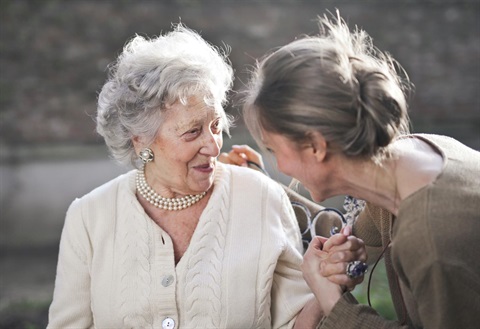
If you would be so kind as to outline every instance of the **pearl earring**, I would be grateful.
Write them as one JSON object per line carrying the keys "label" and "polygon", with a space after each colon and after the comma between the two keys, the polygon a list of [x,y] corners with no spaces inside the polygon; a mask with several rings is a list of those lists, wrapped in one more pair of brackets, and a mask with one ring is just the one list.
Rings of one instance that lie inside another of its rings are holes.
{"label": "pearl earring", "polygon": [[145,148],[140,151],[139,156],[143,163],[145,164],[149,162],[153,161],[154,157],[154,155],[153,151],[149,148]]}

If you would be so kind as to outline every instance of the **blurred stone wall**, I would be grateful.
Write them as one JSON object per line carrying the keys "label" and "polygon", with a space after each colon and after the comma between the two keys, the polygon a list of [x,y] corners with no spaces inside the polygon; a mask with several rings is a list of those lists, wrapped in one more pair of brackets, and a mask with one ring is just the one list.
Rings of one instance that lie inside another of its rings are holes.
{"label": "blurred stone wall", "polygon": [[[416,87],[416,93],[411,103],[411,113],[414,131],[438,133],[450,135],[476,149],[480,149],[480,105],[478,95],[480,91],[480,2],[476,0],[438,1],[394,1],[390,0],[340,1],[208,1],[192,0],[148,1],[70,1],[48,0],[38,1],[0,0],[0,207],[1,215],[0,244],[45,244],[57,242],[66,208],[71,200],[111,177],[125,170],[114,166],[108,159],[101,139],[96,135],[94,121],[97,94],[106,78],[106,67],[118,54],[127,40],[136,34],[152,36],[171,29],[171,23],[182,22],[216,45],[228,44],[231,48],[230,58],[236,71],[235,91],[241,90],[248,77],[248,69],[266,52],[291,41],[301,34],[314,34],[317,30],[315,15],[338,9],[351,26],[356,24],[368,31],[379,48],[388,51],[404,66]],[[240,118],[233,132],[234,138],[226,143],[251,142]],[[232,101],[228,111],[238,117],[238,102]]]}
{"label": "blurred stone wall", "polygon": [[106,78],[106,67],[120,51],[126,40],[137,34],[153,36],[170,29],[171,23],[182,21],[216,45],[228,44],[232,49],[230,57],[237,73],[236,89],[241,89],[248,66],[254,64],[254,60],[273,48],[285,44],[301,34],[316,33],[315,15],[339,8],[345,19],[366,29],[371,35],[379,48],[389,51],[406,69],[417,88],[411,111],[415,129],[451,133],[475,148],[480,148],[479,133],[480,113],[479,109],[480,9],[479,1],[272,1],[52,1],[5,1],[1,2],[0,59],[0,99],[2,128],[1,143],[5,146],[21,144],[84,143],[102,143],[95,134],[93,120],[97,93]]}

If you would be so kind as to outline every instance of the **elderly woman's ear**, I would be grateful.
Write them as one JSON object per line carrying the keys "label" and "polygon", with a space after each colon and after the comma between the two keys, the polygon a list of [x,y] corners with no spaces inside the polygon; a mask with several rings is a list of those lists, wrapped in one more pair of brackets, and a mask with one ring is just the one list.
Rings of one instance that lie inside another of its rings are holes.
{"label": "elderly woman's ear", "polygon": [[137,136],[133,136],[131,140],[132,140],[133,146],[136,154],[138,155],[141,150],[145,147],[144,143],[142,141],[141,137]]}

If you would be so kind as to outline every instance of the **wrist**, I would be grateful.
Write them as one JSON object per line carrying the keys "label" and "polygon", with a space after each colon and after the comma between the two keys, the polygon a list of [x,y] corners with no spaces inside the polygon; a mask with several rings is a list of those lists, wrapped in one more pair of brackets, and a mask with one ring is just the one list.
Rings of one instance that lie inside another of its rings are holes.
{"label": "wrist", "polygon": [[296,319],[294,329],[317,328],[321,322],[324,318],[324,315],[320,305],[316,297],[315,296],[308,301]]}
{"label": "wrist", "polygon": [[328,292],[330,293],[321,292],[317,295],[318,294],[315,294],[317,298],[316,298],[319,304],[324,316],[329,316],[334,307],[341,298],[342,297],[342,293],[340,287],[334,291]]}

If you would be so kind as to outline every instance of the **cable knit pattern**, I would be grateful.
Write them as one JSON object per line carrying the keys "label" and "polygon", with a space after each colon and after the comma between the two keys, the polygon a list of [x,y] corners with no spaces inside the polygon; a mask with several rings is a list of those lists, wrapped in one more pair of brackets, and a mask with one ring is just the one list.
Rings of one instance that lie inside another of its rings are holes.
{"label": "cable knit pattern", "polygon": [[[152,222],[139,203],[135,195],[134,170],[103,185],[75,202],[69,209],[62,239],[54,298],[50,308],[48,328],[162,328],[162,323],[166,318],[178,328],[292,328],[296,316],[308,300],[313,297],[303,279],[300,269],[301,255],[295,248],[301,242],[291,232],[290,222],[294,223],[295,218],[282,218],[293,214],[281,188],[267,177],[250,169],[218,164],[212,195],[200,218],[188,248],[179,262],[175,265],[173,244],[168,234]],[[80,260],[77,254],[80,249],[85,256]],[[84,213],[80,209],[90,209]]]}
{"label": "cable knit pattern", "polygon": [[[215,195],[211,197],[215,199],[215,207],[207,206],[201,218],[205,229],[199,240],[199,245],[202,247],[195,250],[188,263],[189,271],[186,274],[187,287],[185,289],[192,292],[187,296],[187,314],[197,328],[220,328],[221,295],[223,257],[224,257],[225,237],[226,236],[226,223],[228,219],[228,182],[231,176],[228,173],[216,175],[215,185],[217,188],[214,192]],[[214,196],[220,196],[220,198],[214,198]],[[220,210],[219,213],[214,212]],[[221,167],[218,170],[222,170]]]}
{"label": "cable knit pattern", "polygon": [[[120,248],[122,257],[120,258],[121,268],[120,278],[121,288],[121,302],[120,307],[123,314],[123,320],[125,327],[129,328],[138,327],[150,327],[152,324],[152,319],[148,311],[149,305],[148,300],[149,296],[151,279],[150,276],[148,222],[140,216],[130,217],[122,217],[124,223],[118,227],[123,228],[119,235],[117,243]],[[123,212],[127,211],[125,204],[118,210]]]}
{"label": "cable knit pattern", "polygon": [[266,275],[262,277],[261,289],[259,292],[259,298],[258,315],[257,320],[255,324],[255,328],[263,328],[266,323],[271,324],[271,310],[270,312],[271,305],[271,292],[273,281],[273,274],[276,266],[276,262],[269,263],[268,269]]}
{"label": "cable knit pattern", "polygon": [[[275,270],[277,259],[273,259],[267,266],[267,275],[261,277],[259,286],[257,311],[258,315],[255,324],[255,328],[263,328],[265,323],[271,324],[271,291],[273,280],[273,274]],[[265,218],[267,216],[266,209],[262,206],[261,213],[261,218]],[[261,194],[262,201],[266,196],[266,192],[263,187],[261,190],[262,196]],[[266,222],[262,220],[262,225],[266,225]]]}

